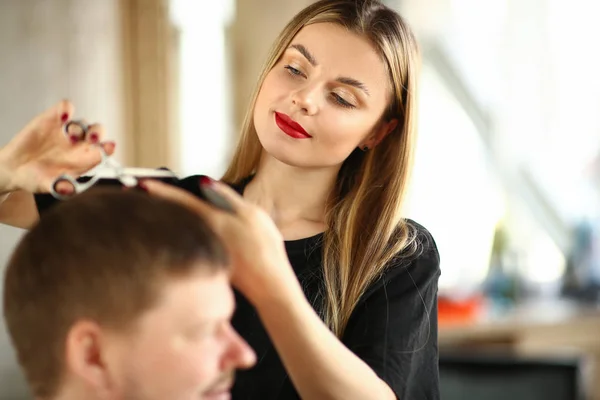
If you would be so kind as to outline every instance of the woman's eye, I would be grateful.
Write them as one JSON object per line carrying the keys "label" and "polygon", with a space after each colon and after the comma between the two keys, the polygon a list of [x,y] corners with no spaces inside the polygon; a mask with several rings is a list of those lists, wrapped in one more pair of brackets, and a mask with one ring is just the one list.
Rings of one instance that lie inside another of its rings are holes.
{"label": "woman's eye", "polygon": [[338,104],[343,107],[348,108],[355,108],[355,106],[347,101],[339,95],[335,93],[332,93],[332,95],[337,104]]}
{"label": "woman's eye", "polygon": [[303,75],[301,71],[289,65],[286,65],[284,68],[292,75],[297,76],[301,76]]}

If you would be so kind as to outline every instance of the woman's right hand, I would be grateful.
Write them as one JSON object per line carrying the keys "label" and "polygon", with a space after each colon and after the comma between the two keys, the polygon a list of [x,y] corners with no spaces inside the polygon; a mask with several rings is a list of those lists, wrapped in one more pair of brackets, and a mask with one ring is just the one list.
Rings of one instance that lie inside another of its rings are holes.
{"label": "woman's right hand", "polygon": [[[77,177],[101,163],[101,153],[97,147],[100,143],[108,155],[113,154],[115,147],[114,142],[101,143],[104,133],[104,128],[98,124],[94,124],[89,127],[88,134],[84,137],[77,133],[66,135],[63,130],[66,123],[74,117],[74,106],[65,99],[34,118],[5,146],[0,149],[0,166],[10,177],[5,184],[9,187],[0,187],[0,193],[18,190],[22,190],[33,193],[44,192],[49,192],[54,181],[60,175],[65,173]],[[67,193],[73,189],[70,184],[61,182],[56,189],[60,192]]]}

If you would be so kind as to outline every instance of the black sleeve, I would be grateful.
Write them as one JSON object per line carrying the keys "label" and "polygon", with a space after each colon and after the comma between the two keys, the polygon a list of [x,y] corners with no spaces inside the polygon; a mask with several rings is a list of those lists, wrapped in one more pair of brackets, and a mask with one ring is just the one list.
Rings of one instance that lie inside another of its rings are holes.
{"label": "black sleeve", "polygon": [[342,339],[345,345],[370,366],[392,389],[399,400],[436,400],[440,398],[439,386],[437,327],[437,302],[438,280],[440,275],[439,256],[435,242],[427,230],[415,223],[418,232],[417,239],[421,248],[414,257],[396,263],[367,291],[350,318]]}

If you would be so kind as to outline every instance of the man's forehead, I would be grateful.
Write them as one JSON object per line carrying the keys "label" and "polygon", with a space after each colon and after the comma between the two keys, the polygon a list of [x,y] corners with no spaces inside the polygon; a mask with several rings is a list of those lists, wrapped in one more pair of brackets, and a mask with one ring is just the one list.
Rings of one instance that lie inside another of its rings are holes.
{"label": "man's forehead", "polygon": [[230,275],[225,271],[216,271],[202,272],[174,278],[169,278],[163,281],[161,290],[162,294],[161,298],[157,306],[162,309],[169,312],[175,312],[175,310],[183,311],[207,318],[207,319],[228,317],[231,313],[234,307],[234,299],[233,292],[230,285]]}

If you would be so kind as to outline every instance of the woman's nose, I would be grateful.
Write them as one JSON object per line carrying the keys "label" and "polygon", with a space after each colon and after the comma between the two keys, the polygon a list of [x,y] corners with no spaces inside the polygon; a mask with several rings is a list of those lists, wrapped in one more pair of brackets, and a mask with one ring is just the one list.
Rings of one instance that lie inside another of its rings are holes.
{"label": "woman's nose", "polygon": [[317,92],[316,88],[308,86],[304,88],[293,93],[292,98],[292,102],[294,106],[300,109],[303,114],[308,115],[314,115],[318,110],[318,105]]}

